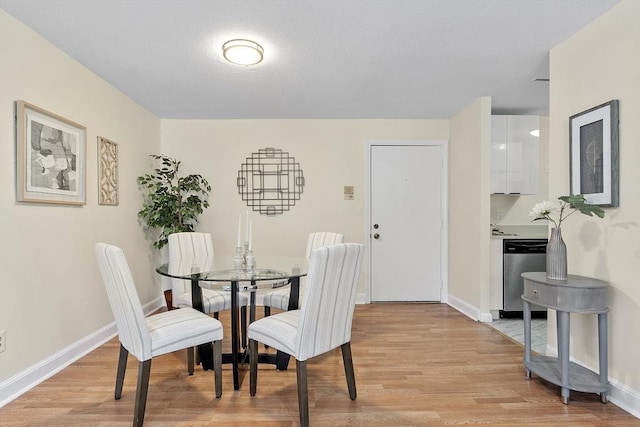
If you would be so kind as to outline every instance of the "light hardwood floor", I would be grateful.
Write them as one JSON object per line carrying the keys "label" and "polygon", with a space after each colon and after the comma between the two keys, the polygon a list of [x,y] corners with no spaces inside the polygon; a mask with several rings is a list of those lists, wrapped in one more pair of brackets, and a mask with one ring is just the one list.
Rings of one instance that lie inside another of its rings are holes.
{"label": "light hardwood floor", "polygon": [[[358,395],[356,402],[349,399],[339,349],[311,360],[308,365],[311,426],[447,426],[461,424],[479,424],[497,426],[640,426],[640,421],[611,403],[601,404],[598,395],[572,392],[569,406],[560,403],[559,388],[536,377],[529,381],[524,378],[522,346],[494,329],[471,320],[444,304],[377,304],[357,306],[353,325],[352,344]],[[186,351],[155,358],[152,365],[145,426],[298,426],[295,364],[292,360],[289,370],[278,372],[272,365],[259,365],[257,396],[250,398],[248,364],[241,373],[241,390],[233,391],[230,365],[225,365],[223,373],[223,396],[219,400],[214,397],[213,372],[198,369],[192,377],[186,373]],[[137,361],[130,356],[122,399],[116,402],[113,397],[115,374],[119,343],[115,338],[1,409],[0,426],[129,426],[132,421]],[[228,335],[228,315],[220,315]]]}

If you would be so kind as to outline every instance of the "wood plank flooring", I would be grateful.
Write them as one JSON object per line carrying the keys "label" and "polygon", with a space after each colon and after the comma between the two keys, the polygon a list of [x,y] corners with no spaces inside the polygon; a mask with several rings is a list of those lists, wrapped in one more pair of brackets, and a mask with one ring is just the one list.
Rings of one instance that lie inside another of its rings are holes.
{"label": "wood plank flooring", "polygon": [[[311,426],[446,426],[464,424],[479,424],[497,426],[640,426],[639,420],[611,403],[601,404],[598,395],[572,392],[569,406],[561,404],[558,387],[533,376],[531,381],[524,379],[523,346],[489,327],[473,321],[444,304],[375,304],[357,306],[353,324],[352,345],[358,396],[356,402],[349,399],[339,349],[311,360],[308,365]],[[145,426],[298,426],[295,362],[290,363],[290,370],[278,372],[272,365],[259,365],[257,396],[250,398],[248,364],[241,372],[241,390],[233,391],[230,365],[224,365],[222,399],[214,398],[213,371],[203,371],[197,366],[194,376],[188,376],[186,370],[186,350],[154,359],[152,365]],[[119,343],[115,338],[1,409],[0,426],[128,426],[132,423],[137,361],[130,357],[121,401],[113,400],[114,383]],[[228,335],[228,314],[220,314]]]}

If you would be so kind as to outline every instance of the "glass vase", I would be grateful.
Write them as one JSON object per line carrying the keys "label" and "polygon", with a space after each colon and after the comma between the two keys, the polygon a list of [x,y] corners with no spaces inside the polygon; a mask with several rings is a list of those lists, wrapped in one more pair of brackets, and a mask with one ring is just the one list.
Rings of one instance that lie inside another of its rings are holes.
{"label": "glass vase", "polygon": [[567,252],[566,245],[562,238],[561,228],[552,228],[546,251],[546,276],[548,279],[559,280],[567,280]]}

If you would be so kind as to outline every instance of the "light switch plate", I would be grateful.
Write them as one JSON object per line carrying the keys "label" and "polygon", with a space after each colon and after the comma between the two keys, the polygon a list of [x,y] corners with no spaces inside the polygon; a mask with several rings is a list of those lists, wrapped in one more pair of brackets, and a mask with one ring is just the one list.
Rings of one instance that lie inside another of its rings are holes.
{"label": "light switch plate", "polygon": [[354,187],[352,186],[344,186],[344,199],[347,200],[353,200],[354,198]]}

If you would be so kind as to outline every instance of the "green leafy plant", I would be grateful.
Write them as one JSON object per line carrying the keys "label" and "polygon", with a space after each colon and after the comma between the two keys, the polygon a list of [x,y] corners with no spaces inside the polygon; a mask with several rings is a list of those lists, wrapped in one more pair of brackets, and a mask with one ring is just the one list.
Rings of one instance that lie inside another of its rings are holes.
{"label": "green leafy plant", "polygon": [[[532,221],[543,220],[548,220],[552,222],[556,228],[559,228],[564,220],[574,213],[579,212],[585,215],[592,216],[594,215],[600,218],[604,218],[605,214],[604,210],[598,206],[586,203],[586,200],[583,195],[571,195],[569,196],[562,196],[558,197],[559,203],[560,204],[556,205],[549,201],[544,201],[535,205],[528,216],[533,217]],[[557,214],[557,220],[552,217]]]}
{"label": "green leafy plant", "polygon": [[156,168],[154,174],[146,174],[137,178],[138,183],[145,195],[145,200],[142,209],[138,212],[138,216],[146,230],[154,229],[160,232],[153,246],[159,249],[166,245],[170,234],[177,232],[192,232],[198,221],[198,217],[209,205],[208,198],[211,188],[207,180],[198,174],[192,174],[183,177],[179,176],[180,161],[164,155],[149,155],[160,163],[160,167]]}

